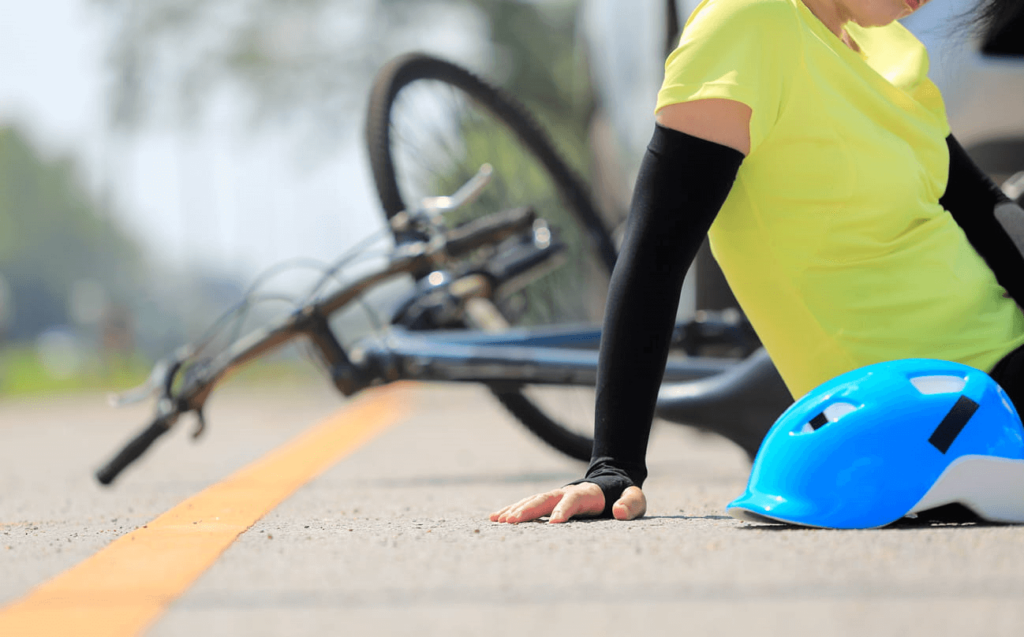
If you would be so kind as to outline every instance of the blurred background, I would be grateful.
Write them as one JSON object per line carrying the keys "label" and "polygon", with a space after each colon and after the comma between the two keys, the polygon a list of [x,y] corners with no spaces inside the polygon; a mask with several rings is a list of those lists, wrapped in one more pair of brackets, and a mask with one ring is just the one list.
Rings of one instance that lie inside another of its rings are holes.
{"label": "blurred background", "polygon": [[[72,389],[120,389],[141,381],[153,360],[196,335],[241,297],[249,282],[271,265],[302,256],[328,261],[382,227],[383,221],[361,142],[364,110],[375,71],[398,53],[422,50],[452,60],[511,90],[537,115],[571,165],[589,181],[611,226],[623,219],[636,169],[653,125],[652,111],[666,49],[675,38],[674,19],[684,22],[697,1],[617,0],[41,0],[5,4],[0,22],[0,397]],[[1021,31],[986,42],[951,27],[965,3],[933,2],[905,22],[932,51],[932,76],[946,94],[954,131],[990,172],[1004,179],[1024,166],[1024,75],[1020,61]],[[683,312],[715,300],[700,300],[689,282]],[[304,283],[286,276],[279,283],[294,290]]]}

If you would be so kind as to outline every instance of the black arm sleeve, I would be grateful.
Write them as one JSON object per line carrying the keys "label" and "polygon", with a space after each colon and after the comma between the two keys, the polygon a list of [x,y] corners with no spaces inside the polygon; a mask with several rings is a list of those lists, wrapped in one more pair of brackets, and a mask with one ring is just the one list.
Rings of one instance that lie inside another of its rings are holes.
{"label": "black arm sleeve", "polygon": [[645,457],[657,396],[666,363],[684,276],[731,188],[744,155],[735,149],[658,126],[645,154],[634,191],[624,241],[611,280],[601,342],[597,381],[595,440],[591,464],[583,481],[599,484],[605,496],[605,517],[627,486],[642,486],[647,474]]}
{"label": "black arm sleeve", "polygon": [[[951,135],[946,139],[949,150],[950,162],[948,185],[940,203],[953,217],[963,230],[971,244],[987,263],[994,273],[997,280],[1018,304],[1024,305],[1024,242],[1020,236],[1023,222],[1020,218],[1020,211],[988,176],[976,166],[955,138]],[[1000,213],[995,212],[998,206]]]}

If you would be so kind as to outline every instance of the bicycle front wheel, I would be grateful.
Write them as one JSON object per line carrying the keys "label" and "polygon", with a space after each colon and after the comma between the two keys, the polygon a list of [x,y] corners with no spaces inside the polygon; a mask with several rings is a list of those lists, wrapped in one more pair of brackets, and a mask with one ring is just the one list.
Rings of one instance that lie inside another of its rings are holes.
{"label": "bicycle front wheel", "polygon": [[[487,162],[494,167],[492,182],[475,202],[451,213],[450,225],[508,208],[529,205],[550,223],[571,254],[565,266],[537,280],[511,298],[500,300],[498,306],[509,321],[517,325],[543,325],[600,321],[610,275],[616,256],[615,245],[584,184],[555,149],[553,142],[522,104],[503,90],[452,63],[422,54],[409,54],[393,60],[380,71],[373,86],[366,125],[366,140],[374,181],[387,218],[416,205],[423,197],[452,192]],[[544,441],[574,458],[589,460],[593,426],[593,390],[589,389],[491,387],[504,406]],[[553,414],[569,404],[583,405],[583,415]]]}

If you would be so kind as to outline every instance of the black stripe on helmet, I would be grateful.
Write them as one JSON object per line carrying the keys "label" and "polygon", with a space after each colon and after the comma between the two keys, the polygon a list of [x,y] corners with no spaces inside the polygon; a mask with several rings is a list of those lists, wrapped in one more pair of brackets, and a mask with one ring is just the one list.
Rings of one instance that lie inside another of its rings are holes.
{"label": "black stripe on helmet", "polygon": [[823,411],[813,418],[809,423],[814,430],[816,431],[829,422],[828,418],[825,415]]}
{"label": "black stripe on helmet", "polygon": [[979,407],[978,403],[965,396],[961,396],[936,428],[929,439],[930,443],[944,455],[947,451]]}

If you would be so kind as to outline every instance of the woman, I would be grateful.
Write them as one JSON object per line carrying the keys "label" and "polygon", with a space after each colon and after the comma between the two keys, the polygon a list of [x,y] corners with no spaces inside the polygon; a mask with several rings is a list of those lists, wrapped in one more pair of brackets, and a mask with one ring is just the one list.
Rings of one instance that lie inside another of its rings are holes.
{"label": "woman", "polygon": [[[622,252],[611,281],[598,374],[594,456],[583,481],[527,498],[491,515],[491,521],[517,523],[548,515],[552,524],[578,516],[606,515],[625,521],[645,514],[646,446],[683,278],[706,233],[732,288],[795,397],[840,373],[887,359],[926,357],[957,361],[990,372],[1021,409],[1024,404],[1024,269],[1024,215],[972,163],[950,133],[941,95],[927,76],[928,58],[923,46],[897,22],[928,0],[706,0],[690,17],[678,47],[669,58],[657,106],[657,126],[639,173]],[[977,15],[984,25],[1013,16],[1020,0],[985,0]]]}

